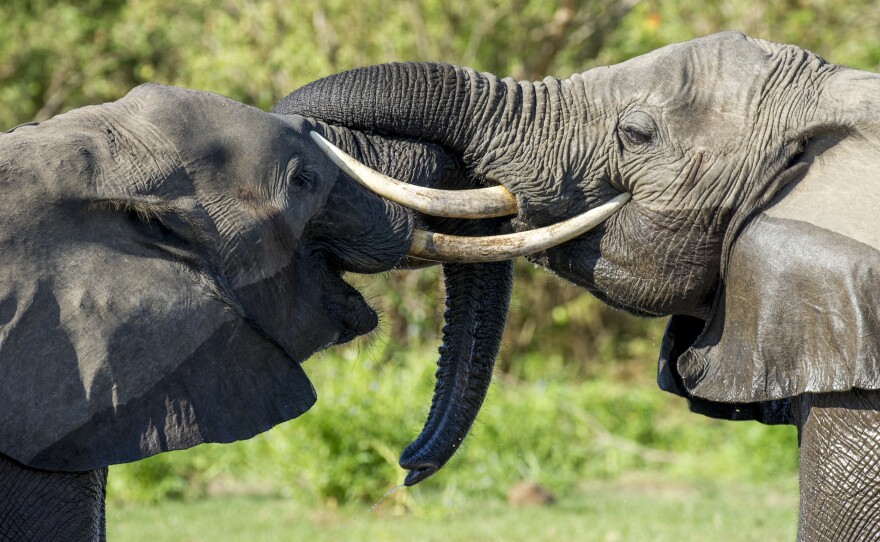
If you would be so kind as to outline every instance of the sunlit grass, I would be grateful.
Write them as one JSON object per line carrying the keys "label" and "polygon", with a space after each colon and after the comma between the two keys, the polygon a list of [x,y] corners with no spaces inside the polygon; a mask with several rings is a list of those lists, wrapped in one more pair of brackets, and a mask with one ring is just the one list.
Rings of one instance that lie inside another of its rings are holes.
{"label": "sunlit grass", "polygon": [[794,540],[796,529],[796,494],[794,478],[781,479],[769,485],[684,484],[668,477],[635,473],[614,482],[582,482],[577,489],[551,506],[517,508],[497,499],[475,496],[460,504],[444,505],[441,498],[428,498],[418,504],[422,512],[406,512],[392,503],[370,512],[370,504],[343,507],[305,506],[295,500],[272,497],[239,496],[147,505],[112,506],[109,510],[108,533],[111,540],[155,542],[170,541],[294,540],[325,541],[437,541],[464,540],[533,542],[571,540],[611,542],[616,541],[739,541]]}

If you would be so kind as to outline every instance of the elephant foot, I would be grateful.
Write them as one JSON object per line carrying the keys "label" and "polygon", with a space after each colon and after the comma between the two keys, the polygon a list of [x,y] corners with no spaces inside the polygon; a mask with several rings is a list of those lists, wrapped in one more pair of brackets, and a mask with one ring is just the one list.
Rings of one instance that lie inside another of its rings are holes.
{"label": "elephant foot", "polygon": [[107,468],[81,472],[52,472],[29,468],[5,456],[0,454],[0,542],[55,541],[106,541],[105,522],[105,504]]}
{"label": "elephant foot", "polygon": [[849,392],[817,394],[805,394],[793,402],[799,432],[800,474],[800,507],[798,531],[798,541],[857,541],[880,540],[880,391],[853,390]]}

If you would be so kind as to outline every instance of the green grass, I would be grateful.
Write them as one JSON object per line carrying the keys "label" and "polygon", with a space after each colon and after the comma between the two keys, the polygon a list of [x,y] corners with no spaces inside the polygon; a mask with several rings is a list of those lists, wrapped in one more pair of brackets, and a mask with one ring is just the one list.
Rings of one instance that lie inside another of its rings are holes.
{"label": "green grass", "polygon": [[570,540],[611,542],[616,541],[701,541],[710,540],[739,541],[794,540],[796,531],[796,480],[788,478],[760,486],[737,484],[684,484],[668,477],[635,472],[615,482],[586,482],[551,506],[514,508],[501,500],[479,496],[447,506],[438,497],[415,503],[417,512],[405,512],[415,504],[400,507],[400,499],[392,496],[371,512],[368,504],[339,507],[305,506],[293,500],[276,497],[233,496],[188,502],[173,501],[147,505],[112,505],[108,511],[108,539],[137,542],[257,540],[360,541],[437,541],[464,540],[532,542]]}

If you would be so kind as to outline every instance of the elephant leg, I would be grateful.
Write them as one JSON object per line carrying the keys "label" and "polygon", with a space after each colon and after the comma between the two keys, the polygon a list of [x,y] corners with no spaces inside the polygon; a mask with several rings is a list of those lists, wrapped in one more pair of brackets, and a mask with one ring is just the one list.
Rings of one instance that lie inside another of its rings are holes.
{"label": "elephant leg", "polygon": [[880,391],[853,390],[849,392],[816,394],[806,394],[794,400],[794,411],[799,433],[800,475],[800,506],[798,539],[804,541],[845,541],[880,540]]}
{"label": "elephant leg", "polygon": [[52,472],[29,468],[5,456],[0,455],[0,542],[51,541],[102,541],[106,540],[105,525],[105,503],[107,468],[81,472]]}

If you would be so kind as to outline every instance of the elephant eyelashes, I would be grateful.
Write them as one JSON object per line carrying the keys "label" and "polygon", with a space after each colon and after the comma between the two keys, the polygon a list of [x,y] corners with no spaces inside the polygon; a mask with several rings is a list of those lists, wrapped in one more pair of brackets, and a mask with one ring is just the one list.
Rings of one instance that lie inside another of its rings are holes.
{"label": "elephant eyelashes", "polygon": [[147,217],[130,215],[131,219],[145,226],[155,235],[159,236],[165,242],[172,242],[176,244],[181,244],[185,242],[177,233],[168,226],[164,220],[157,216],[153,215]]}
{"label": "elephant eyelashes", "polygon": [[291,158],[288,162],[285,174],[285,181],[287,187],[300,189],[304,187],[311,187],[309,176],[304,166],[303,161],[298,158]]}

